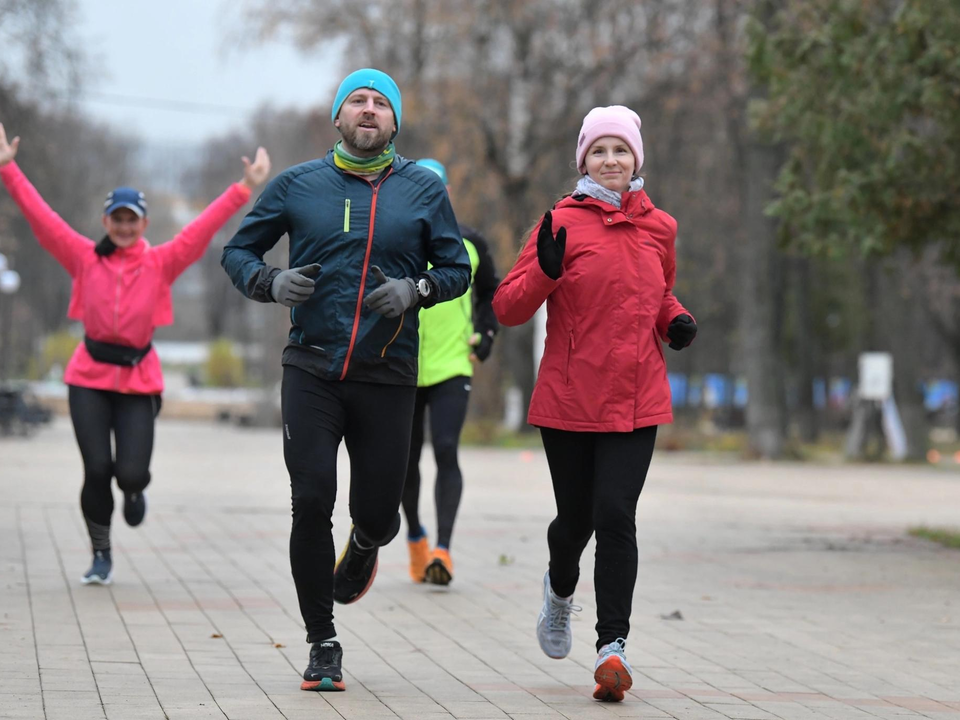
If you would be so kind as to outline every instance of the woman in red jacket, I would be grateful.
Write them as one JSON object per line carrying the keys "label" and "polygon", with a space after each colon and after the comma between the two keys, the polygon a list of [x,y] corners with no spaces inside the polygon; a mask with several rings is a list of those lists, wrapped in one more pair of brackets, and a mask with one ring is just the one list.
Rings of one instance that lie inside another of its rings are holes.
{"label": "woman in red jacket", "polygon": [[[81,506],[92,542],[93,562],[81,582],[107,584],[113,579],[109,527],[114,506],[111,485],[114,476],[124,496],[123,516],[131,527],[142,523],[146,509],[144,490],[150,481],[149,467],[153,446],[155,418],[160,408],[163,379],[160,362],[151,342],[155,327],[173,323],[171,284],[190,265],[201,257],[215,234],[249,198],[253,188],[266,180],[271,165],[265,149],[258,148],[253,164],[244,157],[244,175],[171,241],[154,247],[142,236],[148,225],[147,206],[143,194],[131,188],[119,187],[107,196],[102,221],[106,235],[96,243],[73,231],[44,201],[14,161],[20,137],[9,142],[0,123],[0,179],[25,216],[39,242],[71,275],[73,282],[68,317],[83,323],[85,334],[65,370],[71,416],[84,465],[84,483],[81,493]],[[111,430],[117,451],[111,449]]]}
{"label": "woman in red jacket", "polygon": [[675,277],[676,220],[653,205],[638,174],[644,160],[639,117],[623,105],[592,109],[585,118],[577,141],[576,162],[582,176],[572,196],[562,199],[535,227],[518,260],[497,291],[492,305],[501,324],[512,326],[527,322],[545,301],[547,305],[547,333],[545,347],[529,410],[529,422],[540,428],[554,488],[558,514],[548,528],[550,563],[544,579],[544,600],[537,627],[539,645],[549,657],[564,658],[572,647],[570,620],[581,555],[591,535],[596,532],[595,581],[598,623],[595,699],[620,701],[633,682],[624,652],[637,573],[636,508],[651,459],[658,425],[673,421],[662,340],[676,351],[691,344],[697,324],[672,293]]}

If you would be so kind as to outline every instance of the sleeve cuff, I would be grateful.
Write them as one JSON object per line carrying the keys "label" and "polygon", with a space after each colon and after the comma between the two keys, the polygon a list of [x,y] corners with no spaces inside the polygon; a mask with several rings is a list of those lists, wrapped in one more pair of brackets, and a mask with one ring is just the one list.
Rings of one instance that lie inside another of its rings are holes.
{"label": "sleeve cuff", "polygon": [[0,177],[5,181],[11,180],[19,176],[22,172],[17,165],[16,161],[13,160],[8,163],[0,167]]}
{"label": "sleeve cuff", "polygon": [[233,184],[233,188],[242,195],[244,202],[248,201],[252,194],[252,189],[243,184],[238,182]]}
{"label": "sleeve cuff", "polygon": [[272,295],[271,290],[272,283],[275,277],[280,274],[281,270],[268,265],[264,265],[251,276],[247,284],[248,296],[252,299],[256,301],[265,303],[276,302]]}

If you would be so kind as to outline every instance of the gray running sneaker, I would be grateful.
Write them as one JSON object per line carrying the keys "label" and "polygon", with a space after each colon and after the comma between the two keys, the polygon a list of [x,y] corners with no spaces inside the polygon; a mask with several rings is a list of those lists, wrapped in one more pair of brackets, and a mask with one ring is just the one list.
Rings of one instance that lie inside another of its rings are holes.
{"label": "gray running sneaker", "polygon": [[570,614],[576,612],[580,612],[582,608],[573,604],[572,597],[565,599],[558,597],[550,587],[549,570],[544,577],[543,605],[537,623],[537,636],[541,648],[547,656],[556,659],[563,659],[570,653],[572,646],[572,630],[570,626]]}
{"label": "gray running sneaker", "polygon": [[608,702],[622,702],[625,694],[632,686],[632,669],[625,656],[625,638],[618,639],[601,647],[598,652],[598,657],[595,664],[595,680],[596,684],[593,697],[598,700]]}
{"label": "gray running sneaker", "polygon": [[80,580],[84,584],[96,584],[109,585],[112,581],[112,563],[111,550],[95,550],[91,567]]}

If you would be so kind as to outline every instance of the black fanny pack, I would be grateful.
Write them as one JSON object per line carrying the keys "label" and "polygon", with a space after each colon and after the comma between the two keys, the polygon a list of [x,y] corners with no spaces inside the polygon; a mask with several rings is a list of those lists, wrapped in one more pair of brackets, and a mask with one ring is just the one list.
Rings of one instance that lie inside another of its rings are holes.
{"label": "black fanny pack", "polygon": [[104,363],[123,366],[135,366],[151,351],[152,343],[142,348],[137,348],[94,340],[84,335],[84,341],[87,351],[94,360]]}

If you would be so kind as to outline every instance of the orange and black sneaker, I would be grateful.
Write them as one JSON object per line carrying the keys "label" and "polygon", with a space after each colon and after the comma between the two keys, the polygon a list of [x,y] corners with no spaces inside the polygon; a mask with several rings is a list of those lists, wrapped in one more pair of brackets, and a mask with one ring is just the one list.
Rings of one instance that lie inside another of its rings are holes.
{"label": "orange and black sneaker", "polygon": [[356,541],[356,528],[352,525],[347,544],[334,569],[334,600],[341,604],[348,604],[358,601],[371,587],[376,576],[378,565],[378,547],[368,549],[360,548]]}
{"label": "orange and black sneaker", "polygon": [[446,586],[453,580],[453,565],[449,551],[445,548],[438,548],[433,551],[430,561],[427,565],[425,572],[425,578],[426,582],[437,585]]}
{"label": "orange and black sneaker", "polygon": [[425,535],[416,540],[408,539],[408,548],[410,561],[409,570],[411,579],[416,583],[424,583],[425,575],[426,568],[430,560],[430,554],[428,540]]}
{"label": "orange and black sneaker", "polygon": [[342,672],[342,650],[339,642],[332,640],[312,643],[308,666],[303,675],[302,690],[317,691],[345,691]]}
{"label": "orange and black sneaker", "polygon": [[598,658],[595,664],[595,680],[596,684],[593,696],[597,700],[609,702],[619,702],[623,700],[625,694],[632,686],[632,669],[625,657],[625,641],[622,637],[601,647],[598,653]]}

